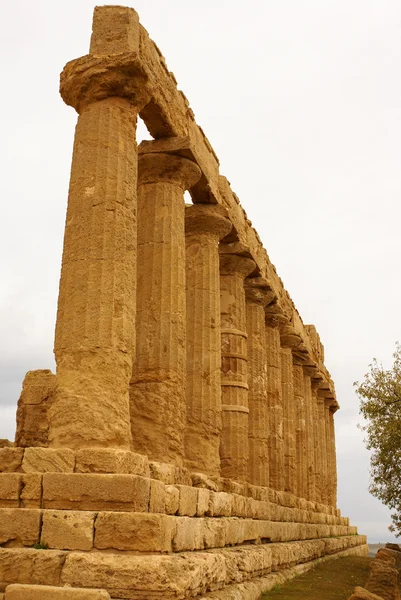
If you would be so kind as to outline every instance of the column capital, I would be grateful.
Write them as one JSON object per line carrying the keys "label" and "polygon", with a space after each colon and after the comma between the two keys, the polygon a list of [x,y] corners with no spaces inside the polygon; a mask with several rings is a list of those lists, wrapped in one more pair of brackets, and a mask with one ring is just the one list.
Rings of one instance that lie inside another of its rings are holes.
{"label": "column capital", "polygon": [[276,297],[276,296],[269,282],[265,278],[261,277],[247,277],[244,284],[245,288],[245,293],[247,302],[255,304],[264,307],[272,302]]}
{"label": "column capital", "polygon": [[196,163],[186,158],[180,156],[164,153],[142,152],[139,154],[138,163],[138,186],[153,183],[169,183],[178,186],[184,191],[195,185],[201,176],[201,171]]}
{"label": "column capital", "polygon": [[220,260],[220,269],[221,275],[241,275],[244,279],[254,271],[256,267],[256,263],[251,257],[249,249],[246,245],[239,242],[233,242],[235,243],[220,244],[219,248]]}
{"label": "column capital", "polygon": [[232,225],[228,217],[228,213],[224,206],[208,204],[195,204],[185,206],[185,230],[186,236],[192,236],[196,237],[204,235],[211,236],[219,241],[231,232]]}

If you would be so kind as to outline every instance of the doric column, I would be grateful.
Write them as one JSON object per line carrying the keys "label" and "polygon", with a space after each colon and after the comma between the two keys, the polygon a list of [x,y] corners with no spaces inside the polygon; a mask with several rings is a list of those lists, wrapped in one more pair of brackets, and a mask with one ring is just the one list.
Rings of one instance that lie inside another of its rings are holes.
{"label": "doric column", "polygon": [[[79,114],[75,135],[64,242],[55,339],[55,354],[57,366],[56,390],[49,414],[49,445],[73,447],[100,446],[130,448],[130,436],[128,388],[134,348],[136,239],[137,165],[136,124],[138,113],[151,97],[137,62],[139,33],[138,13],[129,8],[103,7],[96,9],[90,54],[67,64],[61,76],[61,94],[65,102],[75,108]],[[105,28],[110,8],[114,9],[113,18],[119,33],[115,36]]]}
{"label": "doric column", "polygon": [[221,473],[223,477],[246,482],[248,475],[248,417],[249,411],[248,402],[247,348],[246,318],[244,280],[255,268],[255,263],[249,256],[247,248],[238,242],[229,244],[220,244],[220,276],[221,298],[221,337],[222,359],[221,374],[222,396],[222,432],[220,452],[221,462]]}
{"label": "doric column", "polygon": [[307,493],[306,498],[314,502],[316,493],[315,465],[314,432],[313,409],[312,386],[308,368],[307,365],[304,369],[305,411],[306,429],[306,454],[307,476]]}
{"label": "doric column", "polygon": [[202,472],[212,476],[220,476],[220,437],[222,425],[221,406],[221,341],[220,318],[220,283],[218,242],[229,233],[232,227],[225,210],[222,206],[206,204],[187,205],[185,212],[186,258],[187,345],[186,371],[187,375],[186,390],[185,464],[190,470]]}
{"label": "doric column", "polygon": [[269,437],[269,487],[279,491],[283,491],[285,487],[284,466],[284,418],[282,384],[281,363],[281,359],[280,326],[282,322],[281,315],[270,312],[274,309],[269,306],[266,311],[265,331],[266,339],[267,361],[267,393],[268,415]]}
{"label": "doric column", "polygon": [[324,503],[322,498],[323,480],[322,473],[323,469],[322,464],[323,455],[321,449],[321,428],[319,406],[318,388],[320,382],[317,380],[311,379],[312,403],[313,424],[314,436],[314,450],[315,472],[315,502]]}
{"label": "doric column", "polygon": [[322,483],[321,492],[321,502],[326,505],[329,505],[328,488],[328,465],[327,452],[326,429],[326,414],[324,397],[318,395],[318,404],[319,426],[319,445],[321,456],[321,479]]}
{"label": "doric column", "polygon": [[305,389],[303,368],[297,357],[293,354],[293,369],[294,391],[296,438],[296,453],[297,465],[296,463],[297,495],[301,498],[307,498],[307,441],[306,436],[307,432],[306,427],[306,410]]}
{"label": "doric column", "polygon": [[184,191],[196,183],[200,176],[200,168],[193,162],[183,157],[165,153],[153,153],[151,143],[147,143],[139,157],[138,190],[138,219],[137,338],[137,351],[130,391],[131,420],[133,449],[157,460],[182,464],[184,453],[186,356],[186,321],[184,199]]}
{"label": "doric column", "polygon": [[294,398],[293,363],[292,352],[291,347],[283,347],[281,350],[281,365],[282,385],[283,407],[283,423],[284,445],[284,487],[285,491],[296,494],[296,432],[295,428],[296,410]]}
{"label": "doric column", "polygon": [[334,416],[331,407],[331,400],[325,400],[325,419],[326,441],[327,471],[327,504],[336,507],[337,487],[336,460],[334,424]]}
{"label": "doric column", "polygon": [[264,307],[274,299],[275,295],[267,281],[263,277],[245,278],[246,310],[247,350],[248,354],[248,381],[249,389],[248,393],[249,415],[249,482],[255,486],[269,486],[269,433],[267,395],[267,363],[265,321],[265,312]]}

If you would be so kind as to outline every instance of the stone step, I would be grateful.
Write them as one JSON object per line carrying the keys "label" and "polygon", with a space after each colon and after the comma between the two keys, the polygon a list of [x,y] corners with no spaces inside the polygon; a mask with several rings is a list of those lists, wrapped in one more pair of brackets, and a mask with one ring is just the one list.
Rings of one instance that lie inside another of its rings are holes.
{"label": "stone step", "polygon": [[114,598],[127,600],[157,598],[165,600],[190,598],[231,584],[244,582],[299,564],[354,548],[358,551],[367,552],[365,536],[345,536],[339,538],[240,546],[229,548],[168,554],[146,554],[139,555],[114,552],[84,552],[6,548],[0,549],[0,580],[5,586],[15,584],[84,587],[104,589]]}
{"label": "stone step", "polygon": [[6,587],[5,600],[110,600],[110,596],[107,591],[98,589],[62,587],[35,585],[27,585],[13,584]]}

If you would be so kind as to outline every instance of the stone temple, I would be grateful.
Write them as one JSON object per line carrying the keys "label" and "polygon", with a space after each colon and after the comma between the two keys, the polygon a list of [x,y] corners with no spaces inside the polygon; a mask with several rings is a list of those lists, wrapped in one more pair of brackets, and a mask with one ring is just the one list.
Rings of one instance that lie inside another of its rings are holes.
{"label": "stone temple", "polygon": [[[219,161],[162,55],[131,8],[107,6],[95,8],[89,54],[68,63],[61,74],[61,98],[78,112],[67,212],[55,338],[56,375],[47,370],[27,372],[18,404],[16,443],[3,441],[0,451],[0,597],[6,600],[201,599],[259,599],[262,592],[314,566],[318,561],[367,553],[366,541],[337,509],[334,414],[338,407],[333,383],[324,365],[324,350],[314,325],[304,325],[227,179],[219,173]],[[138,114],[154,139],[136,144],[136,127]],[[184,204],[184,194],[188,189],[193,204]]]}

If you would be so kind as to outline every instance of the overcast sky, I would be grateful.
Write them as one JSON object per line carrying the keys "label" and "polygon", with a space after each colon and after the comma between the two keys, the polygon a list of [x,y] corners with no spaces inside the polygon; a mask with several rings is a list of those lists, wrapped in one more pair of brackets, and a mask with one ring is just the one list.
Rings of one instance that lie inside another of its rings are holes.
{"label": "overcast sky", "polygon": [[[390,367],[396,340],[401,340],[400,222],[401,170],[401,3],[397,0],[231,0],[192,2],[186,0],[135,0],[134,8],[161,50],[220,159],[221,171],[231,182],[305,322],[316,324],[325,348],[327,366],[334,379],[341,408],[336,417],[340,509],[372,542],[389,540],[389,511],[368,494],[369,453],[364,448],[353,382],[362,378],[374,356]],[[0,437],[14,438],[16,404],[26,370],[54,367],[52,348],[70,164],[76,113],[64,104],[58,94],[59,73],[67,61],[88,53],[94,3],[90,0],[4,0],[0,2],[1,120],[0,319]]]}

